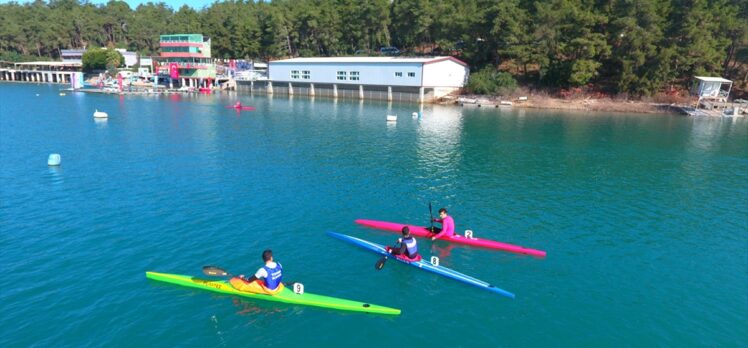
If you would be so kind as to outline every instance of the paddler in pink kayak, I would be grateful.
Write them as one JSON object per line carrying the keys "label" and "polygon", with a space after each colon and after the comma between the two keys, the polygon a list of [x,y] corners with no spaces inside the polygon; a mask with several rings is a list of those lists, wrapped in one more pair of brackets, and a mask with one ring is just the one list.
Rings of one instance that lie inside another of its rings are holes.
{"label": "paddler in pink kayak", "polygon": [[282,267],[280,263],[274,262],[272,251],[268,249],[262,252],[262,256],[265,266],[259,268],[255,274],[250,278],[246,278],[242,275],[233,278],[229,281],[232,286],[238,290],[243,291],[273,295],[283,290],[284,286],[282,283]]}
{"label": "paddler in pink kayak", "polygon": [[242,107],[242,105],[240,101],[237,101],[234,105],[233,107],[239,109],[243,108]]}
{"label": "paddler in pink kayak", "polygon": [[398,239],[399,247],[391,247],[387,246],[385,249],[392,255],[402,255],[412,260],[419,258],[416,239],[411,236],[408,226],[404,226],[401,232],[403,237]]}
{"label": "paddler in pink kayak", "polygon": [[447,214],[446,208],[439,209],[439,213],[440,219],[435,218],[431,220],[442,224],[442,227],[439,233],[435,234],[431,239],[434,240],[438,239],[442,237],[450,237],[454,235],[454,221],[452,217]]}

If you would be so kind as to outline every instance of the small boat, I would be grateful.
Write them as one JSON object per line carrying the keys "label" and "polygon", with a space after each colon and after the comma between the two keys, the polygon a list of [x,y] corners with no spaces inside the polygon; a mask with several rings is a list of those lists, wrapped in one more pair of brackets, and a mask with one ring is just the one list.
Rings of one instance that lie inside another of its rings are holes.
{"label": "small boat", "polygon": [[[546,251],[533,249],[487,239],[474,238],[471,231],[469,235],[464,236],[455,234],[449,237],[441,237],[440,240],[452,243],[497,250],[501,250],[520,254],[524,254],[539,257],[546,257]],[[430,238],[434,236],[436,232],[432,232],[429,227],[403,224],[383,221],[360,219],[356,219],[355,223],[366,227],[393,232],[399,233],[403,227],[408,226],[412,235],[422,238]]]}
{"label": "small boat", "polygon": [[386,119],[388,123],[389,122],[396,122],[397,120],[397,115],[387,115]]}
{"label": "small boat", "polygon": [[298,294],[288,288],[284,288],[281,292],[275,295],[262,294],[240,291],[236,289],[224,280],[215,280],[203,279],[186,275],[171,274],[154,272],[146,272],[146,278],[154,280],[177,285],[220,293],[250,298],[258,300],[286,303],[294,305],[298,305],[311,306],[346,311],[381,314],[388,315],[400,315],[402,310],[368,303],[308,293]]}
{"label": "small boat", "polygon": [[427,271],[471,285],[486,290],[511,298],[515,298],[514,294],[481,280],[461,273],[443,266],[439,266],[437,262],[433,264],[422,259],[410,260],[390,254],[384,246],[358,238],[329,231],[326,233],[330,236],[355,245],[362,248],[387,257],[392,257],[396,260],[423,270]]}
{"label": "small boat", "polygon": [[251,106],[233,105],[225,106],[225,107],[228,108],[236,109],[238,112],[239,110],[246,111],[252,111],[256,110],[256,108]]}
{"label": "small boat", "polygon": [[742,116],[741,113],[740,108],[738,107],[733,107],[735,108],[727,109],[723,110],[722,116],[725,117],[738,117]]}
{"label": "small boat", "polygon": [[98,111],[97,108],[93,115],[94,118],[108,118],[108,114],[105,112]]}

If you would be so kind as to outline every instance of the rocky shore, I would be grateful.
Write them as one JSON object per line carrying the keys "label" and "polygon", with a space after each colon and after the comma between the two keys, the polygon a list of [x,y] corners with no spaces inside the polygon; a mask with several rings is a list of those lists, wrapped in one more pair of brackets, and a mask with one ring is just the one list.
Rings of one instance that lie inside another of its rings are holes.
{"label": "rocky shore", "polygon": [[659,114],[667,113],[674,114],[680,114],[682,110],[674,103],[669,103],[642,101],[636,101],[606,98],[558,98],[546,96],[529,95],[525,97],[504,98],[491,96],[469,95],[441,99],[440,104],[455,104],[470,107],[505,107],[566,110],[573,111],[583,111],[628,113]]}

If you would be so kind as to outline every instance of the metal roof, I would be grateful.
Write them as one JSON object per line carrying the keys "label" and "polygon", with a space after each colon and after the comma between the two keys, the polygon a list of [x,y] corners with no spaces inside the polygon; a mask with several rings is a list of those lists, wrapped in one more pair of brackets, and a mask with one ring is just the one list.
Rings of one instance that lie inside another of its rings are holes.
{"label": "metal roof", "polygon": [[711,77],[695,76],[696,79],[699,80],[707,82],[715,82],[728,83],[732,83],[732,81],[719,77]]}
{"label": "metal roof", "polygon": [[270,64],[281,63],[377,63],[381,64],[394,63],[407,63],[426,64],[433,63],[445,60],[451,60],[459,64],[466,66],[467,64],[451,56],[441,56],[437,57],[364,57],[316,57],[294,58],[281,60],[271,61]]}
{"label": "metal roof", "polygon": [[14,63],[14,65],[29,66],[39,65],[40,66],[62,66],[75,67],[79,67],[82,65],[81,63],[73,62],[48,61],[36,61],[32,62],[24,62]]}

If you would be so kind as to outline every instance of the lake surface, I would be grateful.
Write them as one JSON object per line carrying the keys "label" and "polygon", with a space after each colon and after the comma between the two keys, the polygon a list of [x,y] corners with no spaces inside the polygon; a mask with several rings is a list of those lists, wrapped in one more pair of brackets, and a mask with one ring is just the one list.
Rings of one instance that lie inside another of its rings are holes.
{"label": "lake surface", "polygon": [[[60,97],[58,85],[0,84],[0,259],[4,274],[0,281],[0,347],[59,346],[157,347],[320,346],[334,343],[373,348],[406,339],[415,346],[742,346],[748,339],[748,121],[664,115],[581,114],[541,111],[402,104],[228,94],[162,97],[97,95],[68,92]],[[460,232],[471,228],[477,236],[548,251],[545,259],[418,240],[422,255],[439,255],[443,264],[517,294],[514,300],[391,261],[380,272],[373,269],[378,256],[326,236],[326,230],[345,233],[382,244],[393,244],[396,234],[362,228],[352,223],[356,217],[427,225],[429,205],[448,208]],[[264,248],[271,248],[284,267],[284,279],[304,282],[307,292],[370,302],[403,309],[399,318],[294,306],[234,297],[146,280],[145,271],[200,275],[203,264],[219,265],[234,273],[254,273]],[[238,99],[258,110],[238,113],[225,107]],[[47,167],[49,153],[61,154],[61,167]],[[91,116],[96,109],[109,113],[109,120],[97,121]],[[395,124],[384,122],[387,113],[400,116]]]}

